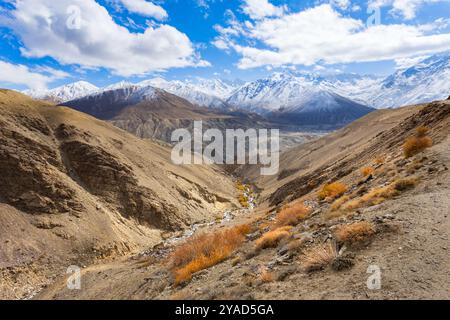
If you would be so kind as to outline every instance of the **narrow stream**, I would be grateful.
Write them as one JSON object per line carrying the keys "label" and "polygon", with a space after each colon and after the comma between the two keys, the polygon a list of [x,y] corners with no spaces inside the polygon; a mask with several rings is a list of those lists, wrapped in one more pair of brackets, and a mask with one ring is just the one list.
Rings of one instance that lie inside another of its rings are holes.
{"label": "narrow stream", "polygon": [[152,257],[163,258],[168,256],[173,250],[176,245],[184,242],[198,233],[208,227],[223,225],[224,226],[228,224],[238,217],[248,215],[253,212],[256,207],[256,198],[250,186],[244,184],[244,190],[242,190],[242,194],[247,200],[248,204],[248,208],[241,208],[234,210],[228,210],[224,212],[221,219],[207,223],[200,223],[192,225],[181,234],[178,233],[164,240],[159,244],[152,248],[138,254],[137,257]]}

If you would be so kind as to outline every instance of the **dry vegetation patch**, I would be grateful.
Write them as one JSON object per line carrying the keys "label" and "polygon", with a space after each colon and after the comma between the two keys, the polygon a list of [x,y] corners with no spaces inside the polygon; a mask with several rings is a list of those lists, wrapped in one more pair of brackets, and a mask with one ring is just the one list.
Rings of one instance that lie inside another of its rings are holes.
{"label": "dry vegetation patch", "polygon": [[311,248],[304,253],[301,258],[302,259],[301,263],[302,267],[306,272],[310,272],[322,270],[331,265],[336,258],[338,257],[338,253],[336,245],[332,243],[327,243],[325,244],[316,246]]}
{"label": "dry vegetation patch", "polygon": [[190,280],[193,274],[199,271],[210,267],[227,259],[245,240],[245,235],[251,232],[251,227],[248,225],[242,225],[236,227],[208,234],[203,234],[192,238],[177,248],[171,256],[171,268],[174,275],[176,285]]}
{"label": "dry vegetation patch", "polygon": [[343,196],[335,201],[330,207],[331,211],[339,211],[337,210],[341,209],[342,205],[349,201],[351,199],[350,196]]}
{"label": "dry vegetation patch", "polygon": [[335,199],[343,195],[348,189],[348,187],[343,183],[339,182],[335,182],[333,183],[327,184],[323,187],[318,196],[319,200],[331,199]]}
{"label": "dry vegetation patch", "polygon": [[412,157],[424,151],[424,150],[433,146],[433,140],[429,137],[427,135],[430,129],[426,127],[418,127],[416,130],[416,135],[407,139],[403,146],[404,157],[408,158]]}
{"label": "dry vegetation patch", "polygon": [[410,177],[412,178],[404,178],[395,180],[392,184],[393,188],[398,191],[401,192],[403,192],[415,188],[418,183],[418,178],[414,177]]}
{"label": "dry vegetation patch", "polygon": [[263,235],[262,237],[257,240],[256,241],[256,248],[257,250],[261,249],[272,248],[277,247],[279,243],[283,240],[288,238],[291,236],[291,232],[290,232],[292,228],[291,226],[285,226],[287,227],[282,227],[268,232]]}
{"label": "dry vegetation patch", "polygon": [[371,223],[364,221],[363,222],[359,222],[351,224],[338,227],[334,234],[337,241],[342,243],[355,244],[363,242],[371,238],[375,233],[375,226]]}
{"label": "dry vegetation patch", "polygon": [[293,226],[298,225],[301,221],[306,219],[310,214],[311,210],[301,203],[296,203],[292,205],[281,210],[276,217],[275,226],[277,228],[287,226]]}
{"label": "dry vegetation patch", "polygon": [[369,177],[369,176],[374,174],[374,170],[375,171],[373,167],[364,167],[363,169],[362,167],[360,171],[363,177]]}

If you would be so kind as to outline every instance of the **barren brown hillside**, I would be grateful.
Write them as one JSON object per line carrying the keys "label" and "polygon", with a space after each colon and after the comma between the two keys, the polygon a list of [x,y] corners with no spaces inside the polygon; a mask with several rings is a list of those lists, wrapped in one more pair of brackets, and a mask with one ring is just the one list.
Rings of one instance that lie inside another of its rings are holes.
{"label": "barren brown hillside", "polygon": [[121,256],[159,243],[166,232],[180,230],[195,223],[213,220],[226,209],[237,206],[234,183],[216,167],[184,167],[172,165],[170,158],[170,149],[158,144],[142,140],[111,125],[74,110],[33,100],[13,91],[0,90],[0,298],[23,298],[28,296],[43,284],[48,283],[53,276],[62,274],[70,264],[87,265],[104,258]]}

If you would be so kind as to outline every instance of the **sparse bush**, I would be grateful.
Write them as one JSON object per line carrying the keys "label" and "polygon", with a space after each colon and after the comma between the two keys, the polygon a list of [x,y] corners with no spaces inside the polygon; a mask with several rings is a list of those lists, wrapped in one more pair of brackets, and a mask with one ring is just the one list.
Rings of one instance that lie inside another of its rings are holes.
{"label": "sparse bush", "polygon": [[416,133],[417,137],[423,137],[427,136],[428,132],[429,133],[430,130],[431,129],[425,126],[421,126],[417,128],[416,129]]}
{"label": "sparse bush", "polygon": [[375,188],[370,191],[361,197],[350,200],[342,204],[338,201],[333,206],[337,207],[340,205],[339,209],[345,211],[349,211],[354,210],[360,208],[364,206],[372,206],[377,205],[400,194],[400,193],[411,189],[415,187],[418,183],[418,179],[414,177],[415,178],[406,178],[398,179],[386,186],[382,187]]}
{"label": "sparse bush", "polygon": [[370,167],[365,167],[360,170],[360,171],[363,177],[367,177],[371,175],[373,175],[374,171],[375,171],[374,168]]}
{"label": "sparse bush", "polygon": [[319,200],[324,200],[328,198],[333,199],[334,199],[343,195],[348,189],[348,187],[343,183],[339,182],[335,182],[330,184],[325,185],[319,193]]}
{"label": "sparse bush", "polygon": [[295,226],[301,221],[307,218],[310,213],[310,209],[301,203],[296,203],[292,205],[281,210],[276,217],[275,226],[277,228],[285,226]]}
{"label": "sparse bush", "polygon": [[350,199],[350,197],[348,196],[343,196],[335,201],[330,207],[331,211],[336,211],[340,209],[344,203],[348,202]]}
{"label": "sparse bush", "polygon": [[433,146],[433,141],[430,137],[426,136],[430,129],[426,127],[418,127],[416,130],[416,136],[407,139],[403,146],[404,156],[408,158],[412,157],[424,151],[424,150]]}
{"label": "sparse bush", "polygon": [[364,221],[363,222],[359,222],[348,225],[340,226],[335,232],[335,236],[338,241],[344,243],[354,244],[365,241],[371,237],[375,234],[375,229],[374,225],[368,222]]}
{"label": "sparse bush", "polygon": [[408,178],[398,179],[394,181],[392,185],[393,185],[394,189],[401,192],[406,191],[412,189],[417,185],[418,181],[418,179],[414,177],[412,178]]}
{"label": "sparse bush", "polygon": [[320,245],[312,248],[305,252],[302,256],[302,261],[301,263],[303,268],[306,272],[310,272],[322,270],[333,263],[333,261],[337,258],[338,254],[337,249],[335,244],[331,243]]}
{"label": "sparse bush", "polygon": [[245,241],[245,235],[249,233],[251,229],[249,225],[242,225],[236,227],[213,233],[196,236],[190,239],[175,250],[171,256],[171,266],[174,276],[176,285],[182,283],[191,279],[193,274],[199,271],[210,267],[223,261],[231,255],[233,251],[239,247]]}
{"label": "sparse bush", "polygon": [[287,227],[282,227],[266,233],[260,238],[256,241],[256,249],[261,250],[259,249],[273,248],[277,246],[281,241],[282,240],[287,238],[291,236],[290,230],[293,228],[289,226],[285,226]]}

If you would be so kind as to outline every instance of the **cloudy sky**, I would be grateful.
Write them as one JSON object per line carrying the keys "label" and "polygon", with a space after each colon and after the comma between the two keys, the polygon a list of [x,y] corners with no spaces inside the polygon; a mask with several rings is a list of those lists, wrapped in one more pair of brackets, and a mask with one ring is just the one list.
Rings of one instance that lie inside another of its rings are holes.
{"label": "cloudy sky", "polygon": [[388,74],[423,57],[450,50],[450,0],[167,0],[1,0],[0,8],[0,87],[19,89],[31,88],[36,89],[48,88],[79,80],[86,80],[98,86],[104,86],[121,80],[138,81],[149,77],[162,76],[168,79],[181,79],[197,77],[252,80],[283,69],[328,73],[353,72],[364,74]]}

